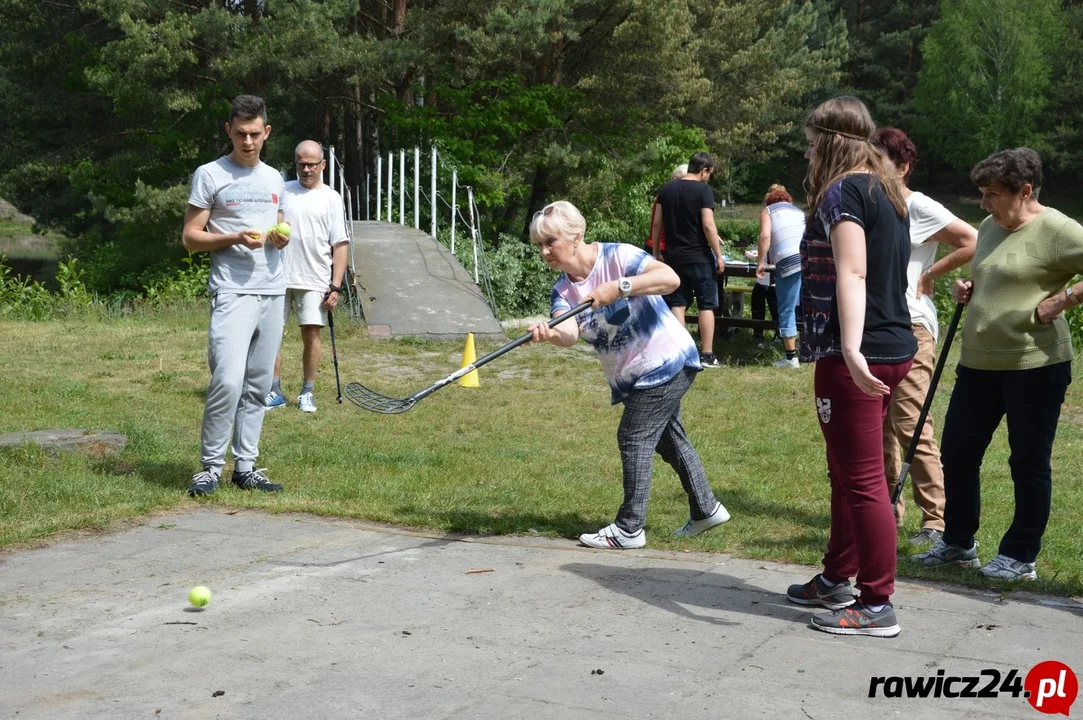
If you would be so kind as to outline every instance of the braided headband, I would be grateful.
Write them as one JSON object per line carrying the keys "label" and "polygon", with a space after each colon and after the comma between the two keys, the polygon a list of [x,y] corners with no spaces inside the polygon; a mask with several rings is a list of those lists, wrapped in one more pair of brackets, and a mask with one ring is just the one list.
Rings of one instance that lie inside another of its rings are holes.
{"label": "braided headband", "polygon": [[860,141],[870,143],[870,139],[859,135],[839,130],[827,128],[817,124],[811,124],[810,122],[809,127],[826,134],[833,134]]}

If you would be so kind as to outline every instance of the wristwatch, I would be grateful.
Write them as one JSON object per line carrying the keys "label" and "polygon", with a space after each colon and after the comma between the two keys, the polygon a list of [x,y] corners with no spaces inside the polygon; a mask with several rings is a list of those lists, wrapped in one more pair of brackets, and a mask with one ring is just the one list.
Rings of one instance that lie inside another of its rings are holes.
{"label": "wristwatch", "polygon": [[329,288],[331,292],[332,291],[342,294],[341,293],[343,289],[341,286],[337,286],[333,284],[329,284]]}
{"label": "wristwatch", "polygon": [[626,278],[621,278],[618,283],[622,298],[628,298],[632,291],[632,285],[630,279]]}
{"label": "wristwatch", "polygon": [[1070,284],[1066,288],[1066,296],[1070,303],[1074,305],[1080,305],[1080,298],[1076,294],[1074,290],[1074,286]]}

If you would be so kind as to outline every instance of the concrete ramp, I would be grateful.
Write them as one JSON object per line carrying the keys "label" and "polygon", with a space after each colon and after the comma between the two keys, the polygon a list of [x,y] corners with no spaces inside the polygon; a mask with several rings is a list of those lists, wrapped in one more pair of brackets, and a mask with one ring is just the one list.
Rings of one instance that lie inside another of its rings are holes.
{"label": "concrete ramp", "polygon": [[371,335],[390,338],[423,337],[442,339],[461,339],[471,332],[475,335],[505,337],[501,325],[490,309],[473,278],[447,249],[427,234],[413,228],[384,222],[366,221],[353,223],[353,252],[362,310]]}

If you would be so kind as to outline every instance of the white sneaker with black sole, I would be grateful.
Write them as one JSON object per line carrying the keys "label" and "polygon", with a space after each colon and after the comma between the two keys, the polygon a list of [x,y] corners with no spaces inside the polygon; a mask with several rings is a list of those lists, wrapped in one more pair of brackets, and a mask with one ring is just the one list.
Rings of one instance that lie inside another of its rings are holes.
{"label": "white sneaker with black sole", "polygon": [[628,534],[613,523],[593,533],[584,534],[579,537],[579,541],[586,546],[601,549],[635,549],[645,547],[645,530],[641,529],[634,533]]}

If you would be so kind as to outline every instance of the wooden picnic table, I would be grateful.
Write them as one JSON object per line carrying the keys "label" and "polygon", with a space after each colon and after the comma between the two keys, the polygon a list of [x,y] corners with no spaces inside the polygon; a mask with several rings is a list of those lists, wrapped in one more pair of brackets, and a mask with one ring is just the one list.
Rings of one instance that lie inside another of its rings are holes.
{"label": "wooden picnic table", "polygon": [[[715,309],[716,327],[731,328],[745,328],[761,330],[777,330],[777,322],[767,319],[759,320],[743,317],[744,295],[752,291],[751,286],[741,285],[729,286],[729,279],[735,277],[756,279],[757,264],[753,262],[727,261],[725,265],[725,273],[718,276],[719,307]],[[698,313],[686,313],[686,324],[698,324]],[[775,271],[775,265],[767,264],[764,268],[769,275]]]}

